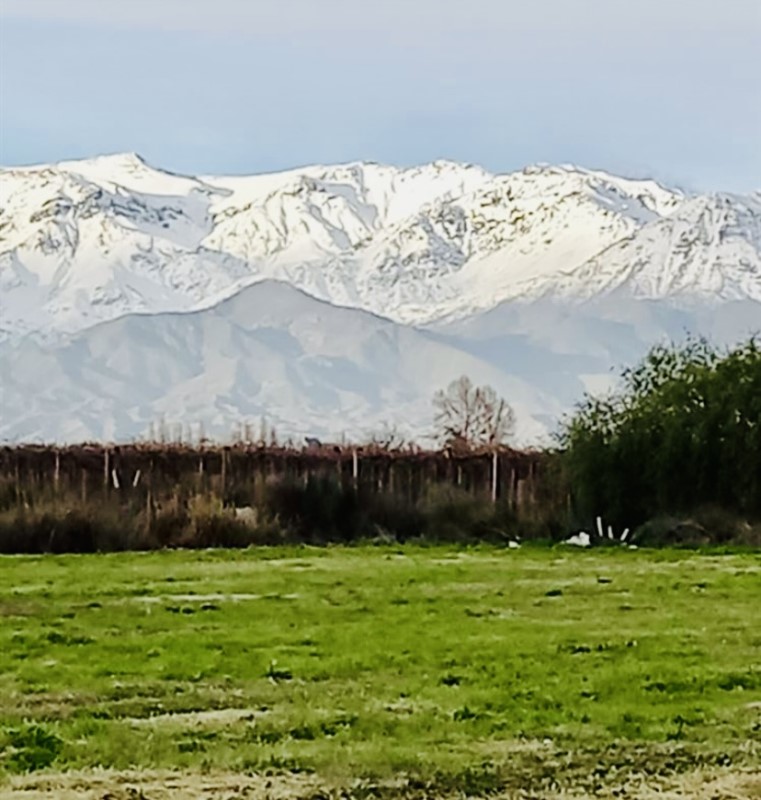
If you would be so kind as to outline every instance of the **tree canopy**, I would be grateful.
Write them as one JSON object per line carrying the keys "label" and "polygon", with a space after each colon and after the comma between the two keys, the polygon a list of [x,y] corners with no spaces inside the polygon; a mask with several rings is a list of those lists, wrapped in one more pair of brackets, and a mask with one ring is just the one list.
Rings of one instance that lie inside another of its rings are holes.
{"label": "tree canopy", "polygon": [[638,366],[623,372],[621,390],[605,398],[586,397],[563,427],[559,437],[573,489],[576,511],[587,520],[599,513],[621,525],[635,525],[659,513],[687,512],[710,504],[752,516],[761,515],[761,346],[754,339],[730,349],[720,351],[704,340],[691,340],[681,346],[655,346]]}
{"label": "tree canopy", "polygon": [[514,432],[514,414],[512,409],[504,399],[498,396],[491,386],[474,386],[468,376],[463,376],[449,384],[446,389],[436,392],[433,401],[435,412],[434,422],[437,437],[442,445],[464,449],[486,446],[497,446],[505,443]]}

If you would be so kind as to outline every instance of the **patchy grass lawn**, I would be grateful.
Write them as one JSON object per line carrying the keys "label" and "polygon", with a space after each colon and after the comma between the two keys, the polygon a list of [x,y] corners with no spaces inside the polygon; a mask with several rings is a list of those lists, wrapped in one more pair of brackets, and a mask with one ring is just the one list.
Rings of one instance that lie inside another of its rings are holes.
{"label": "patchy grass lawn", "polygon": [[583,795],[646,797],[649,790],[672,790],[674,797],[726,796],[761,797],[761,555],[615,550],[363,547],[0,558],[0,794],[24,797],[101,797],[140,789],[146,797],[316,797],[344,786],[352,797],[490,795],[544,797]]}

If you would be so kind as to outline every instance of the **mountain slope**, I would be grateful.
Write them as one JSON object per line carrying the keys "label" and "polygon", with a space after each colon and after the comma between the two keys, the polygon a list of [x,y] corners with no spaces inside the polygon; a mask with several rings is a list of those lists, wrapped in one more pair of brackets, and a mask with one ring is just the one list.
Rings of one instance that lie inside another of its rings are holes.
{"label": "mountain slope", "polygon": [[209,310],[182,314],[132,315],[98,325],[62,343],[44,346],[31,339],[0,348],[0,374],[4,375],[0,439],[73,441],[97,438],[124,440],[144,435],[151,424],[165,418],[169,423],[202,424],[207,433],[225,439],[234,425],[264,417],[286,435],[316,434],[320,436],[364,438],[388,421],[419,438],[431,432],[432,392],[462,374],[491,384],[512,401],[520,420],[519,439],[536,440],[545,430],[544,420],[561,412],[559,403],[444,337],[403,326],[359,310],[331,306],[282,283],[264,281]]}
{"label": "mountain slope", "polygon": [[573,168],[545,167],[496,177],[472,192],[457,199],[438,202],[382,235],[345,261],[356,269],[359,295],[365,305],[385,314],[390,306],[396,319],[415,323],[431,321],[448,316],[459,317],[491,307],[514,294],[513,287],[540,276],[551,275],[562,266],[579,265],[609,245],[632,233],[643,225],[677,208],[683,198],[649,181],[637,182]]}
{"label": "mountain slope", "polygon": [[761,250],[761,195],[743,196],[716,194],[689,199],[671,216],[655,219],[573,270],[549,275],[540,280],[518,284],[513,295],[525,300],[548,295],[568,301],[585,300],[608,295],[636,297],[646,299],[668,299],[674,304],[703,304],[748,299],[761,302],[760,256]]}
{"label": "mountain slope", "polygon": [[208,307],[251,282],[268,277],[284,277],[329,299],[351,301],[351,278],[305,267],[307,263],[322,264],[352,249],[381,229],[433,199],[461,194],[487,178],[481,169],[440,162],[413,171],[370,165],[307,169],[263,176],[201,179],[177,176],[151,168],[136,155],[129,154],[55,165],[3,170],[0,183],[0,336],[16,338],[31,331],[46,334],[76,331],[126,313],[186,310]]}
{"label": "mountain slope", "polygon": [[493,307],[505,300],[555,296],[574,301],[616,291],[650,298],[707,299],[724,299],[761,298],[760,197],[687,196],[649,181],[636,181],[572,167],[534,167],[512,174],[494,176],[475,166],[442,161],[409,170],[367,163],[317,167],[249,177],[180,176],[154,169],[133,154],[46,166],[2,170],[0,184],[0,338],[17,339],[28,332],[50,338],[126,314],[205,309],[252,283],[269,278],[284,280],[328,302],[365,309],[400,322],[418,324],[458,318]]}
{"label": "mountain slope", "polygon": [[[458,343],[463,348],[533,386],[541,393],[554,398],[566,411],[580,400],[584,392],[603,393],[613,387],[622,369],[636,363],[654,343],[681,342],[689,335],[703,335],[719,346],[731,345],[761,333],[761,304],[750,300],[730,301],[720,304],[679,308],[666,301],[607,295],[574,305],[555,298],[544,298],[531,303],[504,302],[490,311],[434,327],[438,333]],[[558,419],[546,420],[549,431],[555,429]]]}
{"label": "mountain slope", "polygon": [[428,330],[417,330],[357,309],[334,307],[284,283],[264,280],[210,309],[196,312],[128,316],[92,327],[62,342],[42,344],[31,338],[0,346],[0,375],[4,376],[0,398],[0,440],[65,442],[91,439],[128,440],[143,436],[161,420],[198,436],[200,431],[223,440],[241,423],[251,423],[256,431],[263,417],[284,436],[316,435],[335,440],[344,435],[360,441],[388,424],[423,443],[432,431],[432,394],[462,374],[492,386],[514,406],[517,419],[516,444],[547,442],[563,414],[587,391],[602,392],[613,386],[620,368],[638,360],[653,341],[682,338],[687,330],[699,330],[719,342],[729,343],[761,330],[761,305],[751,301],[728,302],[716,308],[680,310],[659,301],[599,299],[576,307],[546,299],[532,304],[504,303],[488,312]]}

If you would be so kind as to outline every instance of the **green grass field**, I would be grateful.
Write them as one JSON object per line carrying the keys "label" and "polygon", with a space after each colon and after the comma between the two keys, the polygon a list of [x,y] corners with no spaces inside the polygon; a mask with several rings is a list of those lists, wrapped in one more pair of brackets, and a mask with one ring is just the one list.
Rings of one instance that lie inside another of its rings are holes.
{"label": "green grass field", "polygon": [[551,797],[573,793],[634,797],[655,786],[695,797],[718,781],[733,781],[730,797],[761,796],[761,554],[718,554],[633,550],[393,548],[270,549],[0,558],[0,797],[97,797],[257,797],[268,782],[268,796],[319,797],[344,787],[350,797],[484,795]]}

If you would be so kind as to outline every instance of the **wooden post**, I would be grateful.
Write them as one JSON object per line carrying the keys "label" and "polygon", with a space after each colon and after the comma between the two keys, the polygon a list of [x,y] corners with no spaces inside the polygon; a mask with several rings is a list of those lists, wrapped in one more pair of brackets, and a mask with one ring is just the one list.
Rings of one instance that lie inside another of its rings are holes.
{"label": "wooden post", "polygon": [[107,490],[109,486],[110,482],[110,453],[107,447],[104,450],[104,455],[103,480],[104,486]]}
{"label": "wooden post", "polygon": [[198,494],[202,493],[203,475],[203,457],[201,454],[198,459],[198,465],[194,472],[194,480],[196,492]]}
{"label": "wooden post", "polygon": [[527,505],[530,511],[533,513],[534,505],[534,465],[533,461],[529,461],[527,475],[526,489],[527,499]]}
{"label": "wooden post", "polygon": [[521,516],[523,512],[524,502],[524,490],[525,480],[522,478],[518,478],[516,485],[516,510],[519,516]]}
{"label": "wooden post", "polygon": [[145,529],[147,534],[150,534],[153,528],[154,514],[153,494],[151,488],[149,487],[146,498],[146,510]]}
{"label": "wooden post", "polygon": [[21,500],[21,475],[20,470],[19,457],[16,453],[15,464],[15,481],[16,497],[18,505],[22,505]]}
{"label": "wooden post", "polygon": [[497,500],[498,474],[498,470],[499,460],[496,448],[493,453],[492,461],[491,488],[491,499],[494,504]]}

